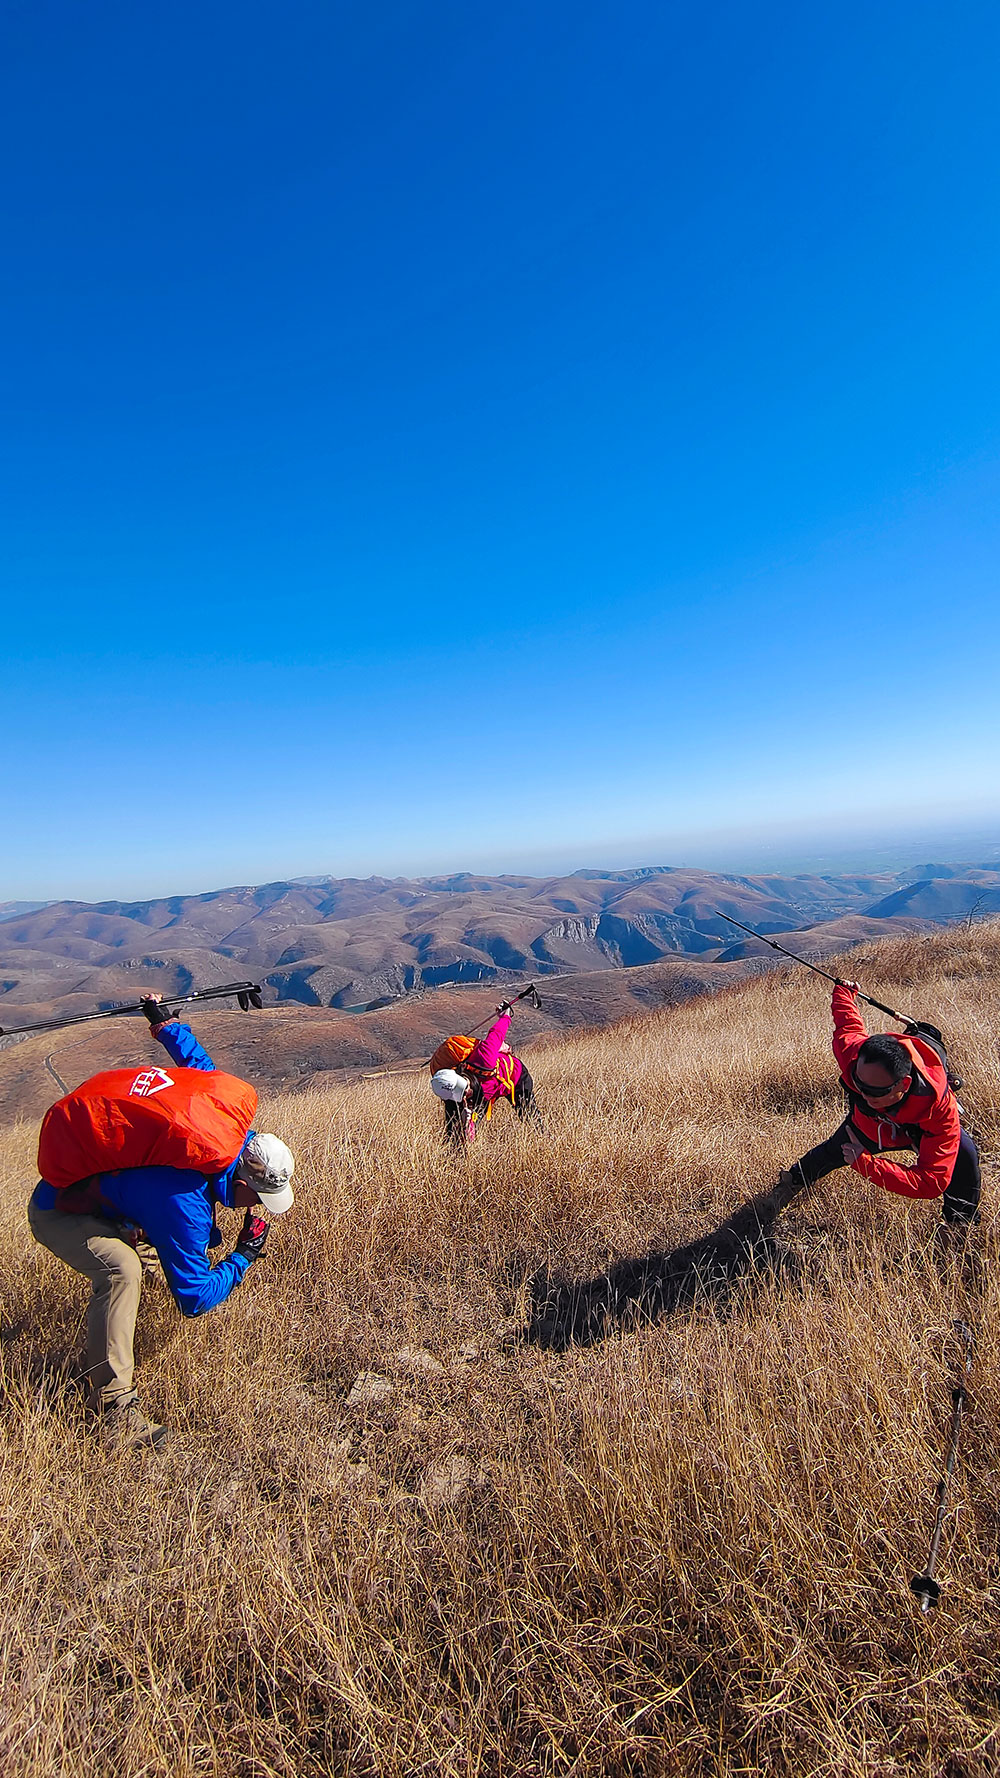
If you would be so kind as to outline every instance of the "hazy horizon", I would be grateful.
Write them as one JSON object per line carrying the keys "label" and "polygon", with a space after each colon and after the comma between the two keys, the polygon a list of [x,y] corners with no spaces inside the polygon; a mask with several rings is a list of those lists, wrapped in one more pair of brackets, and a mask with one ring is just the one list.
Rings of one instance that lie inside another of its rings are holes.
{"label": "hazy horizon", "polygon": [[661,868],[702,870],[714,873],[756,875],[894,873],[926,864],[1000,868],[1000,814],[992,823],[983,819],[963,825],[932,824],[924,828],[891,828],[819,831],[788,825],[750,834],[736,832],[593,845],[558,851],[445,859],[436,864],[424,860],[410,868],[374,862],[370,869],[299,868],[259,872],[192,885],[180,865],[167,883],[95,888],[86,892],[64,887],[46,891],[11,890],[0,881],[0,906],[10,903],[145,901],[216,893],[224,889],[278,882],[379,878],[417,880],[463,874],[545,877],[569,875],[578,870],[622,871]]}

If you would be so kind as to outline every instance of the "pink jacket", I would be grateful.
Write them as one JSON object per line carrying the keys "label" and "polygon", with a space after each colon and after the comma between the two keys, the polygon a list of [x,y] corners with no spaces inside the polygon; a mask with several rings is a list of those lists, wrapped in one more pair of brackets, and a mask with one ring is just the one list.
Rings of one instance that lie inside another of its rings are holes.
{"label": "pink jacket", "polygon": [[511,1097],[524,1069],[520,1059],[501,1049],[512,1019],[508,1014],[498,1018],[485,1037],[477,1041],[465,1064],[473,1073],[473,1077],[480,1081],[485,1099],[489,1102],[502,1095]]}

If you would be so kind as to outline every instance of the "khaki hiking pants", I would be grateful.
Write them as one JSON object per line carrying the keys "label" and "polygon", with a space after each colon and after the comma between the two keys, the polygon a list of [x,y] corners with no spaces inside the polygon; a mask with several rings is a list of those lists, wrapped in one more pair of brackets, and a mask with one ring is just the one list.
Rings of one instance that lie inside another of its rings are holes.
{"label": "khaki hiking pants", "polygon": [[91,1295],[87,1317],[86,1373],[89,1406],[109,1405],[133,1391],[133,1342],[144,1268],[158,1267],[154,1250],[141,1243],[139,1251],[124,1239],[113,1222],[92,1214],[40,1209],[29,1203],[28,1220],[34,1238],[67,1265],[91,1280]]}

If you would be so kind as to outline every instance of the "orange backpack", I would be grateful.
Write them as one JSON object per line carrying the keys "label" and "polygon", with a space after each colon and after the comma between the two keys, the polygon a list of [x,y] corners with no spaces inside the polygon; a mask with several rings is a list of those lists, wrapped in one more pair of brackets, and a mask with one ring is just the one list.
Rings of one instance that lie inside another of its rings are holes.
{"label": "orange backpack", "polygon": [[236,1159],[245,1144],[257,1106],[257,1094],[249,1084],[222,1071],[153,1066],[143,1069],[113,1070],[96,1074],[50,1107],[43,1120],[39,1137],[38,1168],[41,1177],[56,1188],[68,1187],[96,1174],[150,1166],[177,1168],[210,1175],[221,1173]]}
{"label": "orange backpack", "polygon": [[462,1034],[455,1034],[444,1040],[437,1048],[430,1060],[429,1066],[432,1074],[444,1069],[454,1069],[460,1072],[475,1046],[477,1040]]}

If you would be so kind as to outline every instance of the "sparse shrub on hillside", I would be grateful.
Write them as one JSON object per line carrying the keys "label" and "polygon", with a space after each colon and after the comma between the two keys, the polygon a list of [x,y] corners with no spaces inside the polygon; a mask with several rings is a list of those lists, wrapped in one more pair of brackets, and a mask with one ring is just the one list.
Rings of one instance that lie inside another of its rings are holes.
{"label": "sparse shrub on hillside", "polygon": [[[907,1206],[841,1172],[792,1207],[778,1227],[780,1266],[749,1271],[719,1298],[700,1286],[676,1312],[638,1327],[609,1314],[593,1344],[558,1353],[517,1337],[531,1319],[530,1279],[590,1287],[624,1261],[672,1251],[717,1227],[828,1129],[837,1094],[826,990],[804,972],[782,972],[618,1029],[543,1045],[531,1057],[547,1117],[543,1136],[499,1113],[467,1158],[445,1152],[425,1076],[289,1097],[265,1109],[298,1153],[297,1206],[226,1310],[186,1324],[154,1286],[139,1315],[143,1396],[175,1434],[167,1455],[112,1459],[90,1440],[65,1376],[86,1296],[26,1233],[35,1129],[8,1130],[0,1150],[3,1639],[0,1762],[6,1778],[291,1778],[580,1774],[804,1778],[993,1778],[1000,1753],[996,1222],[988,1171],[978,1283],[934,1261],[935,1206]],[[998,1137],[1000,932],[979,927],[868,947],[849,962],[871,992],[943,1025],[989,1157]],[[936,1619],[920,1620],[906,1582],[924,1560],[949,1404],[949,1329],[957,1313],[973,1314],[979,1334],[973,1401],[940,1568],[946,1594]]]}

